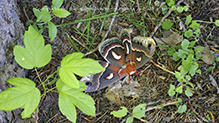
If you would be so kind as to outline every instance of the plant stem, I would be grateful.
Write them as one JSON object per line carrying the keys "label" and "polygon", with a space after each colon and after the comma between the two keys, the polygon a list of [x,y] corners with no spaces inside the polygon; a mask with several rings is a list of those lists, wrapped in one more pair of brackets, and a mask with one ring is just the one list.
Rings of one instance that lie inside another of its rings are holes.
{"label": "plant stem", "polygon": [[214,24],[214,22],[207,21],[199,20],[194,20],[197,22],[206,23],[210,24]]}
{"label": "plant stem", "polygon": [[42,84],[42,85],[44,89],[44,94],[46,92],[46,88],[44,83],[42,81],[36,68],[35,66],[34,68],[39,79],[41,84]]}

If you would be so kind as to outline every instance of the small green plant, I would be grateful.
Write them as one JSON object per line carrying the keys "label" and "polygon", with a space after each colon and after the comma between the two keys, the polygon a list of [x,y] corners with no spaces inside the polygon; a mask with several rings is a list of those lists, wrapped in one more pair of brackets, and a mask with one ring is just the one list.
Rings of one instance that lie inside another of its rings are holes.
{"label": "small green plant", "polygon": [[[162,8],[162,13],[163,15],[167,13],[169,8],[168,7],[168,6],[171,7],[171,8],[174,12],[175,10],[179,13],[182,13],[184,11],[188,11],[188,8],[190,7],[186,6],[180,6],[176,7],[175,5],[175,1],[173,0],[166,0],[166,4],[168,5],[163,5]],[[165,29],[169,30],[173,25],[173,23],[169,20],[165,21],[162,23],[162,28]]]}
{"label": "small green plant", "polygon": [[13,110],[19,108],[23,108],[24,110],[21,114],[22,118],[29,118],[31,115],[36,109],[40,101],[40,93],[39,89],[34,86],[36,86],[34,82],[31,80],[26,78],[22,78],[16,77],[8,80],[8,83],[12,84],[15,87],[12,87],[1,92],[0,95],[0,110],[4,110],[6,111]]}
{"label": "small green plant", "polygon": [[[196,22],[214,23],[217,27],[219,24],[219,19],[214,22],[207,22],[203,21],[195,20],[192,19],[192,15],[191,14],[186,17],[185,26],[186,24],[186,30],[184,34],[185,38],[181,43],[181,45],[177,46],[173,46],[169,48],[167,52],[169,56],[173,56],[173,60],[178,61],[180,60],[182,64],[178,67],[178,71],[175,71],[175,77],[178,79],[179,83],[176,87],[174,85],[170,84],[170,88],[168,92],[169,96],[176,96],[175,100],[176,100],[178,108],[178,113],[183,113],[187,110],[187,106],[185,104],[181,105],[177,103],[182,103],[182,99],[177,97],[179,96],[178,95],[184,92],[187,97],[190,97],[194,95],[191,93],[191,89],[194,89],[194,85],[190,82],[189,82],[191,79],[196,73],[201,74],[201,70],[197,68],[199,68],[197,61],[201,59],[201,57],[200,53],[203,49],[204,48],[200,46],[198,47],[194,47],[195,44],[198,39],[201,32],[200,28],[200,24]],[[178,8],[175,7],[180,14],[183,10],[187,11],[188,8],[186,6],[182,7],[179,6]],[[174,4],[173,0],[166,0],[167,4],[171,7],[172,5],[172,9],[174,8]],[[189,41],[188,38],[195,39],[195,41]]]}
{"label": "small green plant", "polygon": [[[56,82],[56,86],[58,90],[59,94],[59,107],[61,111],[70,121],[75,122],[76,120],[76,114],[75,105],[82,111],[88,115],[95,116],[95,103],[92,98],[88,95],[82,92],[86,87],[86,85],[78,80],[76,78],[74,74],[81,76],[86,76],[90,74],[98,73],[104,70],[100,64],[96,61],[88,58],[82,58],[83,54],[79,52],[73,53],[68,55],[61,60],[61,65],[58,69],[54,74],[58,71],[59,73],[60,79]],[[35,87],[35,83],[31,80],[26,78],[21,78],[17,77],[9,79],[8,82],[15,86],[0,93],[0,110],[6,110],[4,111],[13,110],[20,107],[25,109],[22,113],[22,118],[29,118],[36,109],[40,101],[40,98],[50,91],[56,91],[46,87],[46,83],[51,76],[49,76],[43,82],[38,76],[41,83],[44,89],[44,93],[40,95],[39,89]],[[44,41],[43,36],[39,33],[31,26],[30,26],[24,35],[24,43],[26,48],[19,46],[15,46],[14,51],[15,59],[19,65],[27,69],[35,69],[35,72],[39,75],[37,69],[44,66],[50,62],[51,58],[51,48],[50,44],[44,46]]]}
{"label": "small green plant", "polygon": [[163,29],[169,30],[173,25],[173,23],[169,20],[165,21],[164,21],[161,26],[162,26]]}
{"label": "small green plant", "polygon": [[219,26],[219,20],[216,20],[215,23],[216,26]]}
{"label": "small green plant", "polygon": [[166,0],[167,5],[170,7],[171,7],[171,8],[174,12],[175,10],[179,13],[183,13],[181,12],[186,11],[187,12],[189,8],[188,6],[180,6],[176,7],[175,5],[175,1],[173,0]]}
{"label": "small green plant", "polygon": [[142,120],[141,118],[146,116],[145,115],[146,104],[140,104],[134,108],[131,114],[130,112],[129,112],[126,107],[121,107],[121,110],[116,111],[112,111],[111,114],[116,117],[121,118],[127,115],[128,112],[131,116],[128,117],[126,121],[126,123],[132,123],[135,117],[136,118]]}
{"label": "small green plant", "polygon": [[[51,13],[52,13],[56,16],[60,18],[64,18],[70,15],[71,13],[64,9],[62,9],[60,8],[63,2],[63,0],[53,0],[52,3],[52,4],[50,12],[48,6],[43,6],[41,9],[41,10],[34,8],[33,9],[34,14],[37,18],[35,22],[33,21],[27,23],[29,24],[33,23],[33,27],[38,31],[41,33],[42,33],[45,28],[48,28],[49,32],[50,42],[52,42],[55,38],[57,34],[57,28],[55,24],[51,22]],[[46,25],[42,25],[42,22],[46,23],[44,24]],[[40,29],[38,30],[38,26]]]}
{"label": "small green plant", "polygon": [[[59,101],[58,103],[60,111],[72,122],[76,122],[77,113],[75,106],[83,112],[88,115],[95,116],[96,109],[94,100],[88,95],[82,92],[86,89],[86,85],[78,80],[75,75],[82,76],[86,76],[90,74],[95,74],[100,72],[105,69],[96,61],[89,58],[81,58],[85,55],[83,53],[77,52],[70,54],[66,56],[62,59],[60,67],[58,67],[57,71],[48,76],[45,80],[41,80],[37,69],[46,65],[50,62],[52,53],[51,45],[49,44],[44,46],[45,42],[43,36],[40,34],[42,27],[39,31],[36,23],[34,26],[29,26],[27,31],[25,31],[24,38],[24,42],[25,48],[21,46],[16,45],[14,48],[14,54],[16,62],[22,67],[28,69],[34,69],[43,88],[42,95],[33,81],[27,78],[23,78],[17,77],[8,79],[8,82],[14,86],[5,90],[0,93],[0,110],[4,110],[6,111],[13,110],[19,108],[23,108],[24,110],[21,114],[22,118],[29,118],[34,111],[38,111],[38,107],[41,97],[43,97],[50,91],[59,93]],[[51,21],[50,23],[51,18],[50,13],[47,6],[45,6],[40,10],[34,8],[34,12],[37,17],[37,22],[47,22],[49,30],[51,42],[56,35],[57,31],[56,27]],[[52,13],[59,17],[64,17],[68,15],[68,11],[61,9],[57,9],[62,5],[63,0],[52,0]],[[47,88],[47,84],[50,84],[49,79],[58,72],[60,78],[55,78],[52,82],[56,82],[56,87],[51,89]]]}
{"label": "small green plant", "polygon": [[51,58],[52,51],[50,43],[45,46],[43,45],[45,44],[43,36],[39,33],[31,26],[29,26],[28,31],[25,32],[24,36],[24,40],[25,48],[21,46],[16,45],[14,48],[14,53],[15,59],[19,65],[23,67],[24,68],[28,69],[32,69],[35,67],[39,67],[37,68],[44,66],[50,62]]}
{"label": "small green plant", "polygon": [[[196,47],[194,48],[196,41],[190,41],[186,39],[184,39],[181,43],[181,45],[179,46],[174,46],[167,50],[169,56],[173,56],[173,60],[177,61],[181,60],[182,63],[178,68],[179,71],[175,71],[175,75],[179,82],[179,83],[176,88],[174,85],[170,84],[170,88],[168,92],[169,96],[174,96],[176,93],[176,102],[177,100],[180,104],[182,102],[181,99],[178,98],[178,94],[180,94],[184,92],[187,97],[189,97],[193,96],[193,95],[190,90],[195,88],[193,84],[189,82],[191,79],[195,74],[196,73],[201,74],[201,70],[197,68],[199,68],[197,61],[201,59],[200,51],[201,52],[203,48],[204,47]],[[192,21],[192,18],[190,14],[189,16],[187,16],[185,24],[187,25],[187,29],[184,35],[187,38],[194,37],[195,39],[199,36],[200,32],[200,24],[196,23],[196,21]],[[178,112],[181,113],[185,112],[187,108],[186,105],[178,105],[177,103],[178,107]]]}

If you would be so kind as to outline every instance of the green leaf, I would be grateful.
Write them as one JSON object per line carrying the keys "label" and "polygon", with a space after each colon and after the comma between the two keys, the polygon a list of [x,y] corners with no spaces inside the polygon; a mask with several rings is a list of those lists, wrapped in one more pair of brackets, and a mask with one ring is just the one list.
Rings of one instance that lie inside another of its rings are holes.
{"label": "green leaf", "polygon": [[183,7],[182,6],[178,6],[177,9],[178,12],[181,13],[183,12]]}
{"label": "green leaf", "polygon": [[190,43],[189,40],[185,39],[184,39],[181,44],[183,50],[184,49],[188,49]]}
{"label": "green leaf", "polygon": [[136,118],[140,119],[140,118],[145,116],[145,112],[146,104],[140,104],[134,108],[132,112],[133,116]]}
{"label": "green leaf", "polygon": [[184,33],[184,36],[188,38],[189,38],[193,35],[193,31],[190,29],[188,30]]}
{"label": "green leaf", "polygon": [[74,62],[75,61],[82,58],[84,54],[79,52],[75,52],[77,53],[73,53],[68,55],[63,58],[61,62],[61,66],[59,71],[59,75],[63,82],[68,85],[75,88],[79,88],[79,83],[77,79],[73,73],[70,69],[66,68],[63,69],[63,67],[64,67],[69,64],[73,64]]}
{"label": "green leaf", "polygon": [[22,78],[16,77],[8,80],[9,83],[15,86],[5,90],[0,93],[0,110],[4,110],[7,111],[16,109],[22,107],[20,108],[24,108],[24,110],[21,114],[23,119],[24,118],[29,118],[31,115],[36,109],[39,104],[40,100],[40,91],[35,87],[35,83],[31,80],[26,78]]}
{"label": "green leaf", "polygon": [[195,20],[193,20],[191,25],[189,27],[196,30],[200,27],[200,23],[199,25]]}
{"label": "green leaf", "polygon": [[[183,77],[190,71],[185,69],[186,68],[181,67],[180,72],[182,78],[181,81],[183,81]],[[179,81],[179,80],[178,79],[178,81]]]}
{"label": "green leaf", "polygon": [[175,5],[175,4],[174,0],[166,0],[167,5],[170,7],[174,5]]}
{"label": "green leaf", "polygon": [[73,103],[72,103],[70,98],[68,98],[68,95],[63,94],[65,93],[59,93],[59,98],[58,102],[59,108],[63,115],[65,115],[71,122],[76,123],[76,119],[77,115],[75,107]]}
{"label": "green leaf", "polygon": [[200,74],[201,76],[201,70],[199,68],[196,72]]}
{"label": "green leaf", "polygon": [[34,15],[38,18],[39,14],[40,14],[40,10],[35,8],[33,8]]}
{"label": "green leaf", "polygon": [[168,10],[168,6],[164,5],[160,8],[162,9],[162,14],[165,15],[166,14]]}
{"label": "green leaf", "polygon": [[71,70],[67,68],[63,68],[61,67],[59,71],[59,75],[62,81],[66,84],[74,88],[79,88],[79,82],[76,77],[72,72]]}
{"label": "green leaf", "polygon": [[216,26],[219,26],[219,20],[216,20],[215,23]]}
{"label": "green leaf", "polygon": [[37,22],[50,22],[51,18],[50,12],[48,10],[48,6],[43,6],[43,8],[41,10],[40,14],[38,14],[37,18]]}
{"label": "green leaf", "polygon": [[197,41],[191,41],[189,47],[194,47],[194,46],[196,42]]}
{"label": "green leaf", "polygon": [[134,119],[133,120],[133,116],[132,118],[131,116],[127,118],[126,123],[132,123]]}
{"label": "green leaf", "polygon": [[43,36],[39,33],[31,26],[29,26],[28,29],[28,31],[25,31],[24,36],[24,43],[26,48],[30,53],[34,55],[34,52],[42,48],[43,48],[44,44],[44,40]]}
{"label": "green leaf", "polygon": [[39,67],[43,67],[44,66],[50,62],[52,53],[52,49],[50,44],[47,44],[46,46],[41,49],[38,49],[36,52],[35,57],[34,55],[35,61],[35,66],[39,68]]}
{"label": "green leaf", "polygon": [[79,88],[78,80],[77,79],[73,73],[74,73],[81,76],[86,76],[90,74],[95,74],[100,72],[104,70],[104,69],[97,61],[87,58],[83,58],[82,60],[83,54],[81,53],[72,53],[63,58],[63,60],[61,62],[61,67],[59,71],[60,78],[61,78],[64,83],[69,85],[70,86],[75,88]]}
{"label": "green leaf", "polygon": [[209,114],[207,114],[206,117],[206,119],[211,120],[211,118]]}
{"label": "green leaf", "polygon": [[[180,72],[176,71],[175,70],[175,75],[178,80],[178,81],[182,81],[183,79],[183,77]],[[182,69],[182,68],[181,67],[181,69]]]}
{"label": "green leaf", "polygon": [[194,32],[195,35],[196,33],[196,37],[200,37],[198,36],[202,33],[201,32],[200,28],[197,28]]}
{"label": "green leaf", "polygon": [[[58,90],[63,90],[61,89],[66,90],[70,90],[73,88],[69,86],[65,86],[66,84],[60,79],[58,79],[56,85],[56,86]],[[76,92],[80,92],[85,90],[87,86],[82,82],[79,81],[79,84],[80,88],[74,88],[75,93]]]}
{"label": "green leaf", "polygon": [[192,78],[188,75],[185,76],[186,80],[190,81],[191,79]]}
{"label": "green leaf", "polygon": [[169,21],[164,21],[162,24],[162,28],[165,29],[169,30],[173,25],[173,23],[172,22],[168,20]]}
{"label": "green leaf", "polygon": [[67,64],[72,64],[72,62],[82,58],[84,55],[83,53],[79,52],[75,52],[73,53],[68,55],[63,58],[61,62],[61,66],[65,66]]}
{"label": "green leaf", "polygon": [[187,12],[189,8],[188,6],[184,6],[183,9],[183,10]]}
{"label": "green leaf", "polygon": [[170,47],[167,52],[169,56],[172,56],[176,51],[175,47]]}
{"label": "green leaf", "polygon": [[95,116],[95,112],[96,108],[95,107],[95,103],[92,97],[84,93],[80,92],[76,92],[73,87],[71,90],[67,90],[67,91],[62,89],[62,92],[67,96],[68,96],[69,99],[70,97],[71,102],[84,113],[88,115]]}
{"label": "green leaf", "polygon": [[111,111],[113,112],[109,113],[115,117],[121,118],[125,116],[126,116],[128,111],[126,107],[119,107],[123,109],[116,111]]}
{"label": "green leaf", "polygon": [[176,10],[176,6],[174,5],[170,8],[174,11]]}
{"label": "green leaf", "polygon": [[186,96],[190,97],[194,95],[192,94],[189,87],[187,87],[187,89],[185,91]]}
{"label": "green leaf", "polygon": [[182,63],[182,67],[187,71],[189,71],[191,69],[193,57],[195,57],[191,54],[190,53],[186,60],[183,60]]}
{"label": "green leaf", "polygon": [[192,17],[191,14],[187,16],[185,24],[188,26],[191,22],[192,21]]}
{"label": "green leaf", "polygon": [[63,2],[63,0],[52,0],[52,9],[56,9],[60,8]]}
{"label": "green leaf", "polygon": [[193,62],[189,71],[189,74],[190,72],[191,76],[195,76],[193,75],[195,74],[197,69],[198,69],[199,66],[197,62]]}
{"label": "green leaf", "polygon": [[219,62],[219,57],[216,57],[215,61],[216,59],[216,62]]}
{"label": "green leaf", "polygon": [[95,116],[95,111],[96,109],[94,105],[95,105],[93,98],[88,95],[81,92],[82,91],[86,88],[86,85],[84,83],[80,82],[80,87],[79,89],[73,88],[65,84],[59,79],[56,84],[57,88],[59,91],[59,106],[60,110],[64,116],[65,115],[70,121],[75,122],[76,122],[76,113],[75,106],[76,106],[84,113],[88,115]]}
{"label": "green leaf", "polygon": [[170,89],[168,91],[169,96],[173,97],[171,96],[175,95],[175,86],[171,84],[170,85]]}
{"label": "green leaf", "polygon": [[182,99],[180,98],[178,98],[178,102],[181,103],[182,101]]}
{"label": "green leaf", "polygon": [[173,60],[178,61],[180,58],[179,52],[175,52],[173,55]]}
{"label": "green leaf", "polygon": [[65,67],[69,67],[68,68],[73,70],[71,71],[78,75],[81,76],[86,76],[90,74],[95,74],[100,72],[104,70],[104,68],[96,61],[92,59],[88,58],[82,58],[84,59],[80,59],[74,62],[75,63],[70,66],[70,64],[67,65],[67,63]]}
{"label": "green leaf", "polygon": [[176,92],[181,93],[183,92],[183,85],[180,85],[180,86],[176,88]]}
{"label": "green leaf", "polygon": [[34,61],[34,57],[30,54],[30,52],[26,50],[26,49],[21,46],[18,46],[18,45],[14,47],[14,51],[13,51],[15,58],[16,62],[22,67],[27,69],[31,69],[35,66],[33,62]]}
{"label": "green leaf", "polygon": [[178,108],[178,113],[183,113],[187,110],[187,106],[185,104],[183,105],[181,107],[181,104]]}
{"label": "green leaf", "polygon": [[64,18],[70,15],[71,13],[66,10],[62,9],[56,9],[52,11],[53,14],[58,17],[63,18]]}
{"label": "green leaf", "polygon": [[180,49],[178,50],[179,56],[182,60],[183,59],[186,58],[189,53],[187,49]]}
{"label": "green leaf", "polygon": [[[64,61],[61,61],[61,65],[63,69],[67,69],[80,76],[86,76],[90,74],[95,74],[100,72],[104,70],[104,68],[96,61],[92,59],[88,58],[82,58],[84,59],[80,59],[74,60],[74,59],[67,63],[63,64],[63,62],[65,62],[65,59],[63,59]],[[74,56],[74,52],[72,55]],[[73,57],[71,56],[70,56],[71,58]]]}
{"label": "green leaf", "polygon": [[55,25],[56,24],[51,23],[53,22],[48,22],[48,26],[49,32],[50,42],[52,42],[55,38],[57,34],[57,29]]}
{"label": "green leaf", "polygon": [[41,67],[47,64],[48,64],[51,59],[51,55],[52,53],[51,49],[51,45],[49,44],[44,47],[44,40],[41,34],[40,34],[31,26],[27,29],[29,30],[25,32],[24,37],[24,42],[26,49],[20,46],[15,46],[14,51],[15,59],[18,64],[27,69],[31,69],[34,67]]}

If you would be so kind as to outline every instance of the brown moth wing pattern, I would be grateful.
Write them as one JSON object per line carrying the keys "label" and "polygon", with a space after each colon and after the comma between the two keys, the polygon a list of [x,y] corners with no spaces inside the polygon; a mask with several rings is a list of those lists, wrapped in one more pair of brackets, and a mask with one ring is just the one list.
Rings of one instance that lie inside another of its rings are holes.
{"label": "brown moth wing pattern", "polygon": [[154,53],[156,45],[153,39],[149,37],[145,37],[137,36],[133,38],[132,43],[132,61],[135,61],[136,63],[136,69],[140,68],[141,67],[151,59]]}
{"label": "brown moth wing pattern", "polygon": [[115,37],[106,40],[102,42],[98,45],[98,49],[100,53],[104,58],[107,62],[102,61],[98,61],[105,69],[106,70],[94,75],[90,75],[81,79],[84,83],[86,83],[87,87],[85,91],[90,92],[96,91],[104,88],[116,82],[121,79],[127,75],[131,75],[135,73],[137,69],[141,67],[147,62],[151,59],[154,53],[156,45],[153,39],[148,37],[142,37],[140,36],[134,37],[132,41],[130,35],[131,31],[129,29],[126,29],[122,30],[119,38]]}
{"label": "brown moth wing pattern", "polygon": [[100,53],[107,62],[113,65],[115,65],[121,67],[124,65],[125,65],[125,51],[123,46],[121,42],[117,37],[113,37],[113,38],[108,39],[102,42],[98,45],[98,49]]}
{"label": "brown moth wing pattern", "polygon": [[90,92],[96,91],[104,88],[116,82],[127,75],[128,74],[122,73],[121,72],[121,68],[115,65],[113,65],[103,61],[98,61],[105,69],[106,67],[106,70],[94,75],[90,75],[86,77],[84,77],[80,80],[83,82],[87,85],[87,89],[86,87],[85,91]]}

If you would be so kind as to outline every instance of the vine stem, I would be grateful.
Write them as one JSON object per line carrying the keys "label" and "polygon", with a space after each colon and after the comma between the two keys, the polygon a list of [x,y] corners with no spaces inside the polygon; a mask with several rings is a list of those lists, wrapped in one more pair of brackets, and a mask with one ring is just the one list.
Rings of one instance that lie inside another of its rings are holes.
{"label": "vine stem", "polygon": [[200,20],[194,20],[197,22],[210,24],[214,24],[216,22],[211,22]]}
{"label": "vine stem", "polygon": [[54,87],[50,89],[47,89],[47,91],[45,91],[45,93],[40,96],[42,97],[46,95],[46,93],[47,93],[51,91],[59,93],[57,92],[59,91],[54,91],[53,89],[57,88],[55,87]]}
{"label": "vine stem", "polygon": [[48,76],[44,82],[42,82],[45,86],[45,82],[52,76],[59,71],[59,67],[56,71],[49,75],[49,78]]}
{"label": "vine stem", "polygon": [[44,89],[44,94],[46,91],[45,83],[43,83],[37,70],[35,66],[34,68],[39,79],[41,84],[42,84],[42,85]]}
{"label": "vine stem", "polygon": [[[41,97],[42,97],[47,93],[51,91],[55,88],[57,87],[55,87],[51,89],[49,89],[45,87],[45,82],[51,77],[47,77],[45,81],[42,82],[42,80],[40,78],[38,73],[37,73],[42,85],[44,89],[44,92]],[[55,72],[56,74],[59,69],[58,69],[49,76],[51,76],[55,74]],[[37,72],[37,71],[36,70],[36,72]]]}

